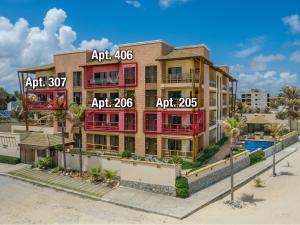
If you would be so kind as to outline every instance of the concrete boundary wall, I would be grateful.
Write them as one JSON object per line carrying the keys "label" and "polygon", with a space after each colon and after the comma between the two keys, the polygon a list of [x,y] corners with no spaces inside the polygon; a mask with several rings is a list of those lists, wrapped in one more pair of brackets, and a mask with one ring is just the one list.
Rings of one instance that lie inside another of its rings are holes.
{"label": "concrete boundary wall", "polygon": [[121,185],[134,188],[143,190],[167,195],[176,196],[176,192],[175,183],[176,177],[180,175],[180,165],[160,163],[149,162],[145,161],[139,161],[123,159],[121,161]]}
{"label": "concrete boundary wall", "polygon": [[0,132],[0,155],[9,156],[20,158],[20,149],[18,145],[23,138],[27,136],[27,134],[23,133],[16,133]]}
{"label": "concrete boundary wall", "polygon": [[[189,184],[190,192],[193,193],[203,189],[229,176],[230,174],[230,159],[225,159],[227,160],[222,160],[210,165],[192,172],[184,176],[188,179]],[[234,156],[234,171],[237,172],[249,166],[250,164],[249,153],[250,152],[246,151],[241,153]]]}
{"label": "concrete boundary wall", "polygon": [[298,133],[295,131],[289,133],[288,134],[281,137],[280,140],[282,142],[283,148],[285,148],[297,142],[298,140]]}

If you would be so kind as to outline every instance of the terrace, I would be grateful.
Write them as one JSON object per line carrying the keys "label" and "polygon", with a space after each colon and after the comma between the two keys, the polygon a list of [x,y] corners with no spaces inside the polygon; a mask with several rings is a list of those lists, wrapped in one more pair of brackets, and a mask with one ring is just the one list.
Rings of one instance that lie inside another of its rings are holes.
{"label": "terrace", "polygon": [[67,91],[65,90],[30,90],[27,92],[26,99],[26,105],[27,109],[32,110],[54,110],[65,109],[67,106]]}
{"label": "terrace", "polygon": [[147,133],[175,134],[180,135],[192,135],[202,133],[205,129],[205,115],[204,110],[195,112],[187,111],[180,111],[176,112],[166,111],[163,112],[159,111],[144,111],[144,132]]}

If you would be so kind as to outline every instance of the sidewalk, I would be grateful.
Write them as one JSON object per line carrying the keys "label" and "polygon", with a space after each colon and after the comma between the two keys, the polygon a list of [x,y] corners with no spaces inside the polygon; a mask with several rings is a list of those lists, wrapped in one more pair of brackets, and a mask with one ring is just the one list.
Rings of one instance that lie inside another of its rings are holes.
{"label": "sidewalk", "polygon": [[102,196],[113,189],[108,187],[101,184],[95,184],[75,178],[71,178],[67,176],[62,176],[44,171],[40,171],[35,169],[31,169],[23,165],[22,166],[6,169],[1,168],[2,165],[0,165],[0,174],[32,183],[71,193],[75,194],[94,199],[95,200],[100,200]]}
{"label": "sidewalk", "polygon": [[[230,192],[230,176],[217,183],[205,189],[194,194],[190,197],[186,199],[182,199],[148,192],[125,187],[120,187],[103,196],[101,200],[130,208],[172,217],[179,219],[183,219],[201,208],[222,197]],[[272,157],[270,157],[264,161],[249,167],[235,174],[234,180],[236,188],[248,182],[257,175],[262,173],[271,167],[272,163]],[[282,160],[299,149],[300,149],[300,142],[297,142],[276,154],[277,163]]]}

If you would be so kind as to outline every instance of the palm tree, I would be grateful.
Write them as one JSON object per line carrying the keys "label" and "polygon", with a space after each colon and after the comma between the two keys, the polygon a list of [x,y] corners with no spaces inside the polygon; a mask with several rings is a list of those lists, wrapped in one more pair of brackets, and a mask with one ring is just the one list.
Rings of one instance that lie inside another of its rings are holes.
{"label": "palm tree", "polygon": [[[80,138],[82,137],[82,125],[84,122],[84,118],[85,107],[81,105],[76,105],[78,104],[74,103],[70,105],[69,110],[70,119],[71,119],[73,123],[73,127],[78,127],[79,129],[79,134]],[[79,138],[79,158],[80,172],[81,177],[82,175],[82,142]]]}
{"label": "palm tree", "polygon": [[285,126],[284,125],[280,123],[275,123],[277,124],[272,124],[271,132],[272,136],[274,139],[274,147],[272,152],[273,160],[273,176],[276,176],[275,163],[275,156],[277,148],[276,144],[277,144],[279,140],[280,134],[285,128]]}
{"label": "palm tree", "polygon": [[56,100],[55,105],[56,110],[52,110],[46,113],[45,116],[42,117],[38,120],[45,120],[43,119],[53,120],[57,122],[61,125],[62,140],[62,144],[61,146],[63,153],[63,160],[64,172],[66,172],[67,171],[66,162],[65,140],[64,136],[65,130],[65,122],[67,117],[68,111],[67,107],[66,107],[64,102],[60,102],[59,100]]}
{"label": "palm tree", "polygon": [[244,119],[240,118],[241,119],[235,118],[226,118],[223,122],[222,120],[222,125],[225,135],[229,138],[230,142],[230,158],[231,178],[231,201],[234,201],[234,177],[233,158],[233,154],[232,149],[233,151],[233,146],[235,145],[236,141],[240,134],[240,129],[244,127],[245,126],[245,122]]}
{"label": "palm tree", "polygon": [[240,113],[241,118],[243,116],[243,112],[244,114],[246,112],[246,108],[245,103],[241,102],[238,102],[237,105],[237,112]]}
{"label": "palm tree", "polygon": [[287,113],[288,115],[289,121],[289,125],[290,131],[292,128],[292,119],[297,119],[299,116],[297,112],[295,112],[295,106],[297,105],[297,101],[298,93],[296,86],[284,86],[281,90],[280,94],[279,95],[281,98],[282,96],[284,100],[284,104],[288,109]]}

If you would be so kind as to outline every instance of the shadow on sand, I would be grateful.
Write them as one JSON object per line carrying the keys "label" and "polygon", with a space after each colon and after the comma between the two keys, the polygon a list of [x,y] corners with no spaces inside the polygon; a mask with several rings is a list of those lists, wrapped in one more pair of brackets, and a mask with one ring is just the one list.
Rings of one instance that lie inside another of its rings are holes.
{"label": "shadow on sand", "polygon": [[252,204],[252,205],[256,205],[257,202],[261,202],[266,200],[262,198],[256,198],[255,199],[254,194],[248,195],[250,194],[243,193],[241,197],[240,196],[239,200],[245,203]]}

